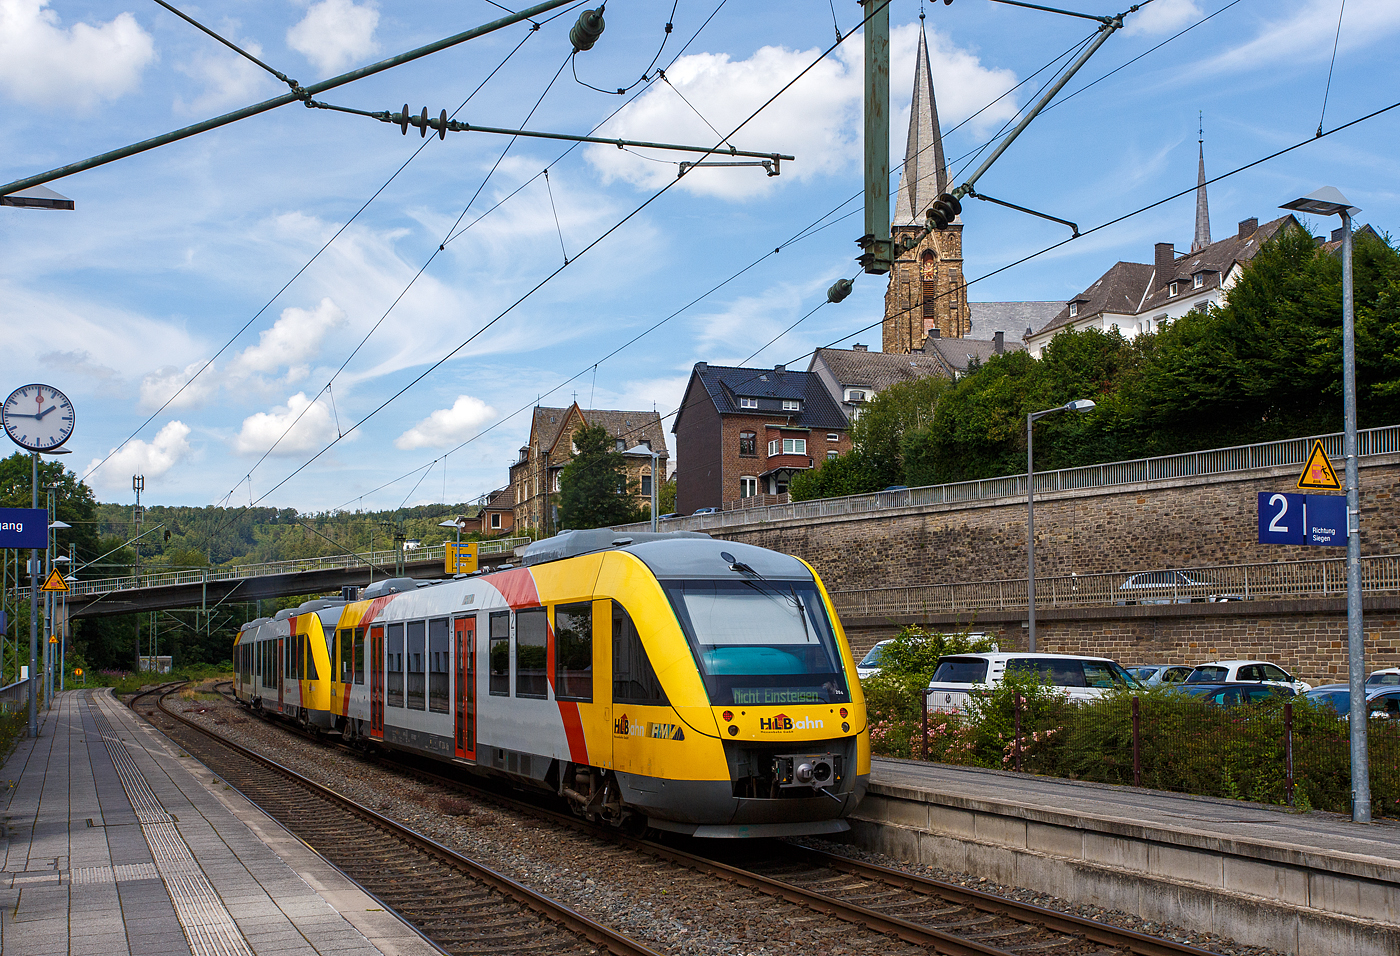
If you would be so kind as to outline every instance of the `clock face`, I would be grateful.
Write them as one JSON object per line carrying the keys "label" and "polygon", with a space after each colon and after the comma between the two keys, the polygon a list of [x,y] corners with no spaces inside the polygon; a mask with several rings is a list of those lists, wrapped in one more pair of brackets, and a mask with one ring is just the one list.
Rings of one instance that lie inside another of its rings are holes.
{"label": "clock face", "polygon": [[71,436],[75,421],[75,414],[72,404],[63,393],[48,385],[32,384],[20,387],[10,394],[0,412],[5,431],[14,442],[27,450],[42,452],[58,448]]}

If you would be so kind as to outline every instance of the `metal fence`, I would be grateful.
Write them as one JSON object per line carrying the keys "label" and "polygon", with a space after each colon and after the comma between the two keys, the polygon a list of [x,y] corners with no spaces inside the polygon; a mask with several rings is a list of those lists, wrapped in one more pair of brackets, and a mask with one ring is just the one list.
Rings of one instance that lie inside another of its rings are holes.
{"label": "metal fence", "polygon": [[[1040,494],[1231,473],[1279,466],[1304,465],[1315,439],[1320,438],[1329,457],[1336,459],[1343,457],[1343,433],[1278,441],[1035,473],[1035,492]],[[1026,475],[1018,475],[841,497],[744,508],[667,520],[667,531],[716,531],[767,522],[871,513],[895,509],[932,506],[1027,496]],[[1400,426],[1387,426],[1359,431],[1358,453],[1361,458],[1400,453]],[[628,530],[648,530],[647,524],[621,526]]]}
{"label": "metal fence", "polygon": [[[1272,598],[1344,595],[1346,591],[1345,557],[1222,566],[1043,577],[1036,575],[1036,608],[1239,601]],[[833,602],[841,617],[876,617],[991,610],[1025,609],[1027,605],[1026,578],[989,581],[830,591]],[[1362,590],[1368,592],[1400,592],[1400,554],[1362,557]]]}
{"label": "metal fence", "polygon": [[[382,568],[394,566],[398,553],[394,550],[382,550],[360,554],[345,554],[322,557],[179,571],[172,571],[70,582],[70,595],[102,594],[130,589],[196,584],[212,581],[232,580],[292,573],[354,568],[372,564]],[[478,555],[510,553],[517,547],[532,540],[524,536],[479,542]],[[445,561],[446,544],[404,552],[405,559],[415,563],[429,561]]]}
{"label": "metal fence", "polygon": [[15,712],[27,709],[29,678],[25,678],[0,688],[0,714]]}

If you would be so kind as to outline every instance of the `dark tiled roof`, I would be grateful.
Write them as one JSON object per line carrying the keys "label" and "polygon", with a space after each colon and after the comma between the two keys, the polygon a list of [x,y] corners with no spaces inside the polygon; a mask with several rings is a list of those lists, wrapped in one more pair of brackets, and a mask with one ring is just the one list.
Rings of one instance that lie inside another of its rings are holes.
{"label": "dark tiled roof", "polygon": [[897,354],[828,348],[819,348],[809,363],[809,372],[821,361],[842,387],[866,387],[877,391],[897,383],[935,375],[946,375],[945,369],[936,357],[917,354]]}
{"label": "dark tiled roof", "polygon": [[[1145,312],[1160,308],[1183,297],[1216,289],[1235,264],[1250,261],[1265,243],[1287,225],[1298,225],[1291,214],[1257,227],[1254,231],[1243,237],[1236,235],[1213,243],[1198,252],[1174,259],[1172,274],[1155,278],[1153,290],[1138,311]],[[1179,296],[1170,296],[1170,281],[1179,281]],[[1193,276],[1202,273],[1203,282],[1200,288],[1193,287]]]}
{"label": "dark tiled roof", "polygon": [[[991,340],[964,338],[929,338],[925,339],[925,353],[936,353],[951,373],[960,375],[965,372],[973,360],[983,364],[996,354],[995,343]],[[1006,336],[1003,347],[1003,351],[1024,351],[1026,347],[1024,343]]]}
{"label": "dark tiled roof", "polygon": [[[611,435],[623,437],[629,448],[649,438],[653,449],[659,451],[664,455],[668,454],[664,429],[657,411],[580,409],[586,421],[591,425],[603,425]],[[536,436],[544,448],[552,447],[557,440],[570,408],[535,407],[531,433]]]}
{"label": "dark tiled roof", "polygon": [[[771,416],[775,421],[784,419],[793,426],[821,429],[846,429],[845,417],[814,373],[802,371],[713,366],[700,363],[695,366],[691,383],[697,378],[721,415],[738,414]],[[802,404],[799,412],[782,411],[781,399],[798,399]],[[740,409],[738,401],[740,396],[758,399],[759,409]],[[678,427],[681,415],[677,415],[672,431]],[[687,397],[692,396],[693,389],[687,388]]]}
{"label": "dark tiled roof", "polygon": [[1019,340],[1027,328],[1039,329],[1065,307],[1064,301],[1050,301],[996,302],[969,302],[968,307],[973,327],[983,336],[999,330]]}
{"label": "dark tiled roof", "polygon": [[514,503],[510,485],[490,493],[487,498],[487,502],[484,510],[493,511],[508,511],[513,509]]}
{"label": "dark tiled roof", "polygon": [[1071,318],[1068,304],[1064,304],[1054,318],[1036,331],[1042,333],[1060,328],[1074,321],[1104,312],[1136,314],[1149,288],[1154,270],[1152,264],[1119,261],[1081,295],[1068,301],[1080,303],[1077,315]]}

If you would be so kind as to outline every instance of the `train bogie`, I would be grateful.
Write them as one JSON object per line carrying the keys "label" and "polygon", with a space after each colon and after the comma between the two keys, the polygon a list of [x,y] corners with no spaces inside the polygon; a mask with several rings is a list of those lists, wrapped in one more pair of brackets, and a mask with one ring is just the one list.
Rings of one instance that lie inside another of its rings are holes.
{"label": "train bogie", "polygon": [[[862,797],[870,767],[864,705],[850,652],[829,599],[810,566],[783,554],[694,535],[618,535],[605,531],[568,533],[527,548],[524,567],[421,587],[415,582],[386,582],[330,614],[325,607],[246,627],[239,641],[278,649],[241,652],[239,697],[253,704],[257,682],[288,665],[280,628],[315,645],[315,676],[299,669],[297,712],[305,722],[339,728],[347,739],[421,753],[551,790],[589,817],[716,837],[826,833],[847,829],[844,820]],[[277,709],[289,713],[285,689]],[[261,661],[281,652],[282,664]]]}

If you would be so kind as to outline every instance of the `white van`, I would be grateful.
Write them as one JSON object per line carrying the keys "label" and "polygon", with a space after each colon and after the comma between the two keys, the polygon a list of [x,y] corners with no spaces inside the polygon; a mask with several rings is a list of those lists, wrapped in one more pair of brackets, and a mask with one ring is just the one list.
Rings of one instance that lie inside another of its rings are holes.
{"label": "white van", "polygon": [[1061,688],[1069,700],[1078,701],[1097,699],[1112,689],[1141,687],[1140,683],[1114,661],[1106,658],[1053,654],[1003,652],[953,655],[943,657],[929,685],[928,710],[935,712],[960,712],[966,710],[969,693],[989,689],[1001,683],[1007,672],[1020,670],[1037,674],[1042,682]]}

